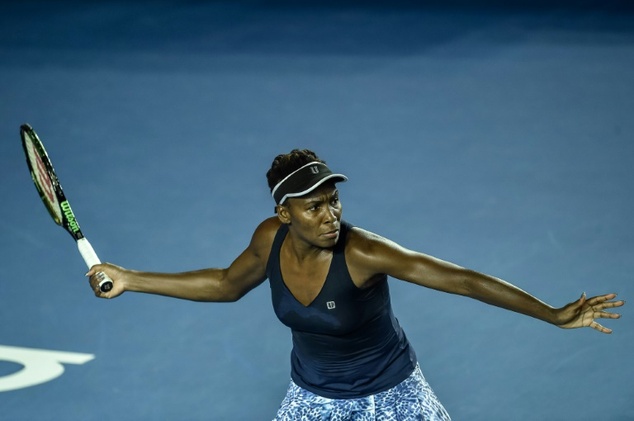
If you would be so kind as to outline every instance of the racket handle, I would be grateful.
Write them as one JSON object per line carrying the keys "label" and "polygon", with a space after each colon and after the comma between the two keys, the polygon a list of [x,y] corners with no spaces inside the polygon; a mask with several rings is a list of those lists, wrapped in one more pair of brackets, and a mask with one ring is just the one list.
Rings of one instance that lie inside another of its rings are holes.
{"label": "racket handle", "polygon": [[[89,268],[97,264],[100,264],[101,262],[89,241],[85,237],[77,240],[77,246],[79,251],[88,267]],[[102,292],[107,292],[111,290],[113,286],[113,282],[104,272],[99,272],[98,275],[100,278],[99,287]]]}

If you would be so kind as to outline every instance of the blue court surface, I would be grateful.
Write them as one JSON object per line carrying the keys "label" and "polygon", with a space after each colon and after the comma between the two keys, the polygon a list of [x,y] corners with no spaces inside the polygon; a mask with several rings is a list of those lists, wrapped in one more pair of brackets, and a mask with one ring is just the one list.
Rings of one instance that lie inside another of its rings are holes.
{"label": "blue court surface", "polygon": [[[129,293],[111,301],[95,299],[83,275],[87,270],[69,235],[53,223],[38,198],[28,174],[19,138],[19,125],[30,122],[45,143],[82,228],[102,259],[134,269],[175,272],[206,267],[225,267],[245,248],[257,223],[274,213],[264,175],[275,155],[300,147],[314,149],[333,169],[348,174],[350,181],[339,186],[346,220],[412,248],[507,280],[558,307],[581,296],[615,292],[625,300],[633,298],[634,248],[634,10],[627,1],[498,2],[368,2],[160,1],[122,2],[24,1],[1,3],[0,38],[0,224],[0,420],[272,420],[289,382],[291,333],[274,318],[267,282],[233,304],[207,304]],[[589,329],[570,331],[474,301],[390,280],[394,310],[417,352],[424,374],[454,420],[634,420],[634,323],[627,305],[620,320],[604,321],[615,333],[607,336]]]}

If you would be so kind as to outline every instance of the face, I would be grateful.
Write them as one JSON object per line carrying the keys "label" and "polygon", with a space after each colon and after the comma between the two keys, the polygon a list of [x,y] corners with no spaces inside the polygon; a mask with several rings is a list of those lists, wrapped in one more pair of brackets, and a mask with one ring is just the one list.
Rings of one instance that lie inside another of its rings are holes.
{"label": "face", "polygon": [[286,203],[278,208],[278,216],[283,223],[289,224],[289,228],[294,235],[310,245],[326,248],[334,246],[339,238],[339,231],[342,212],[342,208],[339,198],[339,194],[334,183],[325,183],[314,191],[305,196],[287,199]]}

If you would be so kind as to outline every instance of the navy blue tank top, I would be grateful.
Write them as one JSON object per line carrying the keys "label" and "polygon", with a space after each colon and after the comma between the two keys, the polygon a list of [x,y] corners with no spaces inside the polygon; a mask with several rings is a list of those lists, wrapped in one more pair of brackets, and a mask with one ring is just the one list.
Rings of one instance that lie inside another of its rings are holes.
{"label": "navy blue tank top", "polygon": [[282,225],[276,234],[267,266],[267,274],[270,284],[274,311],[281,322],[291,328],[293,344],[291,355],[291,377],[296,384],[318,395],[330,398],[357,398],[384,391],[397,385],[411,374],[416,364],[416,356],[392,311],[388,285],[386,276],[370,288],[360,289],[353,283],[347,268],[344,252],[347,234],[352,226],[342,221],[339,240],[333,250],[333,257],[327,277],[322,289],[312,303],[306,307],[294,297],[283,281],[280,266],[280,249],[288,231],[288,225]]}

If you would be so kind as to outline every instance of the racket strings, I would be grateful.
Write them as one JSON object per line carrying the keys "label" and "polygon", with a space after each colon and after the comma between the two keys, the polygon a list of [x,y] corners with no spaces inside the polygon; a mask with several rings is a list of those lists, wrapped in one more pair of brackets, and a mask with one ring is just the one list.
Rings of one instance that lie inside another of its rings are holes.
{"label": "racket strings", "polygon": [[46,165],[40,153],[39,153],[30,135],[25,136],[25,142],[33,180],[37,187],[43,200],[56,223],[60,224],[62,220],[61,208],[55,192],[55,187],[53,181],[49,175]]}

